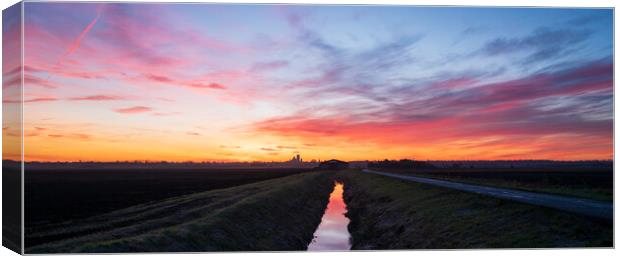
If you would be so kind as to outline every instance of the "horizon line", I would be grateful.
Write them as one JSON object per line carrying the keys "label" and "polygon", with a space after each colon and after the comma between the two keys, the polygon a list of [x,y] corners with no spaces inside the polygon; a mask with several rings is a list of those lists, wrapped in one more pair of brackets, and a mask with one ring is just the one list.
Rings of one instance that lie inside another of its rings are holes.
{"label": "horizon line", "polygon": [[[127,160],[105,161],[80,160],[64,161],[23,161],[11,159],[2,159],[3,162],[8,161],[30,163],[144,163],[149,163],[153,164],[158,163],[167,163],[171,164],[186,163],[204,164],[207,163],[214,164],[247,163],[285,163],[290,162],[290,160],[280,161],[217,161],[213,160],[195,161],[188,160],[188,161],[151,160]],[[613,159],[586,159],[572,160],[550,159],[474,159],[470,159],[464,160],[460,159],[428,159],[424,160],[416,159],[403,158],[399,159],[363,160],[343,160],[347,162],[379,162],[387,160],[390,161],[395,161],[406,160],[428,162],[440,162],[444,161],[451,162],[504,162],[519,161],[523,162],[532,161],[569,162],[613,162]],[[313,159],[313,161],[303,161],[302,163],[322,162],[319,160]],[[323,161],[331,160],[333,158],[327,158]]]}

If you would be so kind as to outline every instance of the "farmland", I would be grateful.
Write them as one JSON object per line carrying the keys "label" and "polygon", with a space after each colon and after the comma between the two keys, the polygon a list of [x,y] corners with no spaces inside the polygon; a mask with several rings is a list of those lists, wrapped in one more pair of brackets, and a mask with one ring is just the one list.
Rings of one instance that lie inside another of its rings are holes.
{"label": "farmland", "polygon": [[25,221],[26,229],[57,222],[88,217],[123,208],[147,202],[160,200],[171,197],[241,185],[274,178],[282,177],[308,171],[308,169],[201,169],[197,168],[189,169],[57,169],[42,170],[27,168],[25,174]]}
{"label": "farmland", "polygon": [[[39,169],[30,184],[47,180],[50,203],[38,197],[31,209],[38,208],[50,213],[49,222],[26,226],[26,253],[77,252],[129,252],[152,251],[178,252],[215,251],[251,251],[306,250],[328,204],[329,195],[335,180],[344,183],[344,200],[352,250],[379,249],[434,249],[612,247],[612,222],[557,210],[367,173],[352,169],[340,171],[326,171],[299,169],[232,169],[228,170],[179,170],[173,174],[170,170],[93,170],[76,175],[77,170],[66,171],[67,180],[49,178],[55,171]],[[485,170],[434,169],[430,170],[388,170],[393,172],[470,182],[477,179],[487,185],[501,185],[502,178],[520,182],[518,188],[522,190],[526,184],[539,192],[551,188],[561,194],[580,194],[582,188],[606,188],[607,172],[585,173],[578,170],[503,170],[496,172]],[[65,205],[67,212],[43,209],[45,204],[60,207],[54,204]],[[71,201],[86,203],[84,209],[71,205]],[[63,192],[69,199],[55,200],[51,197],[59,197]],[[71,185],[53,192],[52,188],[60,189],[64,183]],[[114,172],[113,178],[102,174]],[[97,207],[97,202],[106,207]]]}
{"label": "farmland", "polygon": [[[286,250],[304,250],[312,239],[312,235],[319,223],[333,185],[333,172],[313,172],[293,175],[229,188],[191,194],[138,205],[81,220],[56,224],[30,231],[26,251],[31,253],[70,252],[130,252],[153,251],[168,252],[213,251]],[[40,245],[28,244],[29,240],[36,240]]]}

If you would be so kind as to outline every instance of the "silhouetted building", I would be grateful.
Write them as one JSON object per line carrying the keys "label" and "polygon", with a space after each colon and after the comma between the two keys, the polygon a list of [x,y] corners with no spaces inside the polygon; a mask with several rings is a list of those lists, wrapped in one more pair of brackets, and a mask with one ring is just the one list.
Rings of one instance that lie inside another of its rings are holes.
{"label": "silhouetted building", "polygon": [[287,161],[292,164],[302,164],[303,162],[303,161],[299,154],[295,155],[291,160]]}
{"label": "silhouetted building", "polygon": [[326,161],[320,163],[319,166],[320,169],[331,170],[337,170],[346,169],[349,167],[349,163],[342,161],[334,159]]}

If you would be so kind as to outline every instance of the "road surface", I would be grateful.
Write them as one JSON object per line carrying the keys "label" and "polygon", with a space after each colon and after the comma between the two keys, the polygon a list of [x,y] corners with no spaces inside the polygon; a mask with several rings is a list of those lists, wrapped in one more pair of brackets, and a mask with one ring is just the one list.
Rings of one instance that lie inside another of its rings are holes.
{"label": "road surface", "polygon": [[611,220],[613,217],[613,203],[570,197],[530,192],[508,189],[467,184],[442,180],[410,176],[369,170],[365,169],[363,172],[376,174],[411,181],[427,184],[474,193],[525,203],[552,208],[583,215]]}

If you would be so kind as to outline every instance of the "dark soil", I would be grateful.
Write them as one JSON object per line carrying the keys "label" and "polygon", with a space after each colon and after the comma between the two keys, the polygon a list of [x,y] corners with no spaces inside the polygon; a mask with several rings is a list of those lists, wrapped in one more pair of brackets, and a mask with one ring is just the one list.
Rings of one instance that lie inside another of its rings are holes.
{"label": "dark soil", "polygon": [[160,200],[171,197],[200,192],[231,187],[310,171],[306,169],[135,169],[75,169],[37,170],[26,167],[25,176],[25,225],[27,229],[73,219],[78,219],[93,216],[147,202]]}

